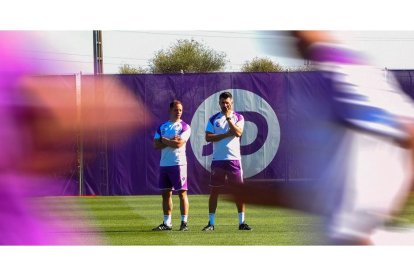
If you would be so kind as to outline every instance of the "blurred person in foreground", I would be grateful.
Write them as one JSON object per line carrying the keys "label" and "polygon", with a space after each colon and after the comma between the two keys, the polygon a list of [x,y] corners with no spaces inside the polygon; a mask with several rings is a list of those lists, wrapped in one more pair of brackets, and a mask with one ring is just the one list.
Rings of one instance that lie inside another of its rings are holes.
{"label": "blurred person in foreground", "polygon": [[[61,181],[51,176],[66,168],[68,163],[76,163],[77,154],[73,147],[77,142],[78,133],[82,133],[84,145],[93,145],[98,142],[97,131],[107,130],[109,142],[115,142],[122,136],[144,126],[146,122],[140,120],[146,108],[137,101],[131,93],[113,78],[103,77],[85,80],[82,84],[82,101],[77,107],[74,85],[67,85],[74,81],[73,76],[39,76],[45,69],[53,70],[50,64],[43,62],[36,55],[36,44],[40,42],[32,33],[22,32],[0,32],[0,125],[0,140],[2,144],[2,152],[0,159],[0,245],[36,245],[95,244],[103,242],[101,238],[88,238],[80,234],[72,222],[63,217],[49,215],[54,209],[35,210],[33,203],[37,197],[58,195]],[[65,205],[64,209],[70,210],[71,206]],[[32,46],[28,52],[27,45]]]}
{"label": "blurred person in foreground", "polygon": [[172,208],[173,210],[172,193],[173,190],[177,191],[180,199],[181,223],[179,231],[188,231],[188,217],[189,205],[187,192],[188,190],[187,165],[186,150],[186,143],[190,137],[191,133],[191,127],[181,119],[183,108],[182,102],[175,100],[170,103],[169,108],[170,117],[168,121],[162,123],[158,128],[154,136],[154,148],[161,150],[159,182],[159,188],[162,194],[162,203],[164,218],[162,224],[152,229],[155,231],[167,231],[172,230]]}
{"label": "blurred person in foreground", "polygon": [[414,244],[414,232],[408,228],[400,229],[391,229],[386,227],[388,222],[402,209],[409,195],[413,181],[414,147],[414,108],[412,100],[400,89],[395,80],[386,80],[382,71],[371,64],[365,55],[348,47],[334,39],[331,33],[319,31],[296,31],[291,33],[297,42],[296,48],[302,57],[309,60],[333,85],[325,103],[319,103],[321,108],[328,106],[333,115],[329,118],[321,116],[313,119],[316,137],[324,137],[326,143],[320,143],[316,150],[317,154],[305,157],[300,161],[307,165],[322,164],[320,173],[311,183],[276,185],[271,181],[251,182],[241,187],[232,186],[230,190],[235,200],[242,200],[247,203],[275,206],[321,215],[324,220],[323,236],[328,244],[341,245],[370,245],[393,244],[397,245]]}

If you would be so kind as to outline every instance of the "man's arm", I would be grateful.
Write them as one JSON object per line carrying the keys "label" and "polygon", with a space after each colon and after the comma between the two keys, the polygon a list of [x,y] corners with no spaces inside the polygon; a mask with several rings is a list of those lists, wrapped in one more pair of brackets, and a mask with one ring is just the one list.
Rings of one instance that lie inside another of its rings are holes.
{"label": "man's arm", "polygon": [[234,135],[230,130],[226,133],[222,134],[214,134],[210,132],[206,132],[205,136],[205,140],[208,142],[216,142],[221,140],[227,137],[235,136]]}
{"label": "man's arm", "polygon": [[162,142],[160,137],[159,139],[158,139],[154,139],[154,141],[153,145],[155,149],[160,149],[160,150],[168,146]]}
{"label": "man's arm", "polygon": [[179,148],[183,146],[186,142],[187,141],[178,136],[176,136],[172,139],[170,139],[163,137],[161,137],[161,143],[169,147],[175,148]]}
{"label": "man's arm", "polygon": [[235,136],[237,137],[241,137],[243,130],[242,128],[238,126],[230,120],[228,120],[229,128],[230,128],[229,131],[223,134],[214,134],[210,132],[206,132],[205,139],[208,142],[216,142],[221,140],[227,137]]}
{"label": "man's arm", "polygon": [[243,129],[235,124],[232,120],[227,120],[230,130],[228,131],[231,133],[235,136],[237,137],[241,137],[242,133],[243,133]]}

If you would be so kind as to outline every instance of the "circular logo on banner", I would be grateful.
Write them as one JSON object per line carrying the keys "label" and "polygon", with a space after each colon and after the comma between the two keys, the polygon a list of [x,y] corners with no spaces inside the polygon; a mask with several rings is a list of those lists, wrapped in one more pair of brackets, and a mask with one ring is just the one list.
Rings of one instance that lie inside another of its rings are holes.
{"label": "circular logo on banner", "polygon": [[190,140],[191,146],[195,156],[198,161],[203,167],[209,171],[212,158],[212,144],[205,141],[205,129],[209,118],[213,115],[220,111],[219,104],[219,95],[225,91],[230,91],[233,96],[233,110],[243,115],[245,120],[244,130],[241,140],[241,149],[243,174],[245,178],[251,177],[263,171],[270,163],[276,155],[280,141],[280,128],[278,119],[272,107],[260,96],[250,91],[239,89],[229,89],[217,92],[208,97],[197,109],[191,121],[192,134]]}

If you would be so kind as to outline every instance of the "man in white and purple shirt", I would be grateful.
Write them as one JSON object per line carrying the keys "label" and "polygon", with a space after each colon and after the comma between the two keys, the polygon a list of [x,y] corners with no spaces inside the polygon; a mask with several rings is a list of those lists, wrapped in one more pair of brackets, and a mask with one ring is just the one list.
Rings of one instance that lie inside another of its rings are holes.
{"label": "man in white and purple shirt", "polygon": [[170,103],[170,119],[159,126],[154,137],[154,147],[161,150],[159,185],[162,195],[162,201],[164,217],[163,223],[153,229],[155,231],[159,231],[172,230],[172,190],[177,191],[180,199],[181,222],[180,231],[188,231],[187,223],[189,206],[187,193],[188,187],[187,172],[186,143],[190,137],[191,131],[190,126],[180,119],[184,108],[179,100],[175,100]]}
{"label": "man in white and purple shirt", "polygon": [[[243,132],[244,124],[244,119],[242,115],[237,113],[232,110],[233,101],[231,93],[226,91],[220,94],[219,98],[220,112],[212,116],[208,121],[206,129],[206,134],[205,138],[207,142],[213,142],[213,157],[211,165],[211,179],[210,186],[211,188],[209,200],[209,224],[203,228],[203,231],[210,231],[214,230],[215,220],[215,214],[217,206],[218,197],[220,192],[227,181],[231,183],[243,183],[243,174],[241,162],[240,143],[240,139]],[[245,207],[244,203],[240,201],[236,201],[239,218],[239,230],[252,230],[246,223],[244,219],[245,211]]]}

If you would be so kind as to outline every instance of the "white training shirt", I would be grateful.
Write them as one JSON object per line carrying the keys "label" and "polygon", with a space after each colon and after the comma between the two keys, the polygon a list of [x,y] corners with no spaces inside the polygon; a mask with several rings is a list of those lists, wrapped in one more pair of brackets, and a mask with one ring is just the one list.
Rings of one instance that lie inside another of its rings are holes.
{"label": "white training shirt", "polygon": [[[169,139],[173,139],[177,134],[182,139],[187,142],[190,136],[191,132],[191,128],[188,124],[181,120],[176,122],[167,121],[161,124],[158,128],[154,136],[154,139],[160,139],[162,135],[162,137]],[[186,144],[185,144],[179,148],[166,147],[161,150],[160,166],[168,166],[185,165],[187,164],[186,153]]]}
{"label": "white training shirt", "polygon": [[[240,145],[240,137],[233,136],[227,137],[219,141],[213,143],[213,160],[241,160]],[[226,120],[226,116],[220,112],[209,118],[205,131],[215,134],[223,134],[229,131],[229,127],[228,123]],[[244,128],[244,118],[240,113],[232,112],[230,116],[231,120],[239,127],[242,129]]]}

